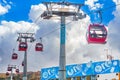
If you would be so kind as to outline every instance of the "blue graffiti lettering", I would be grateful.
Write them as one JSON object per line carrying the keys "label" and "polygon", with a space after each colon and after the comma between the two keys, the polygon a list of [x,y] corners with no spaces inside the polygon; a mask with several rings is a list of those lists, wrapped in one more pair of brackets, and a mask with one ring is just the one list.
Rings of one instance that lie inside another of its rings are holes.
{"label": "blue graffiti lettering", "polygon": [[74,66],[70,69],[67,71],[68,75],[72,75],[77,72],[82,71],[82,66],[81,65],[78,65]]}

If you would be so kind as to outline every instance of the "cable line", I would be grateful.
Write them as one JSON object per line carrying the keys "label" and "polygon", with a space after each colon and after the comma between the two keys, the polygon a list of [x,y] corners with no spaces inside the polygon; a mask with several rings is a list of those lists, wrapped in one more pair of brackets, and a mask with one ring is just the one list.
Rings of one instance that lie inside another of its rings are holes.
{"label": "cable line", "polygon": [[115,7],[119,6],[120,4],[116,4],[118,5],[113,5],[104,9],[101,9],[101,11],[105,11]]}
{"label": "cable line", "polygon": [[[41,16],[40,14],[33,23],[37,23],[37,22]],[[31,30],[34,25],[35,24],[33,24],[26,32],[26,33],[30,31],[30,28]],[[42,22],[44,20],[39,21]]]}
{"label": "cable line", "polygon": [[[107,10],[111,9],[120,5],[120,4],[115,4],[117,5],[113,5],[103,9],[97,10],[93,12],[89,12],[88,15],[93,13],[96,12],[100,12],[98,11],[103,12]],[[92,6],[91,10],[93,8]]]}
{"label": "cable line", "polygon": [[[51,34],[60,29],[60,28],[61,27],[57,28],[49,32],[45,32],[40,38],[46,37],[47,36]],[[120,4],[116,4],[118,5],[113,5],[104,9],[98,10],[101,12],[102,11],[103,12],[109,9],[119,6]],[[37,22],[41,16],[40,14],[33,23],[37,23]],[[30,28],[31,30],[34,24],[26,31],[26,33],[30,31]],[[93,12],[89,13],[87,14],[92,14]],[[39,20],[39,23],[43,21],[42,19],[40,22]],[[72,23],[70,22],[68,23],[66,24],[68,24]],[[14,47],[14,49],[15,49],[15,48]]]}
{"label": "cable line", "polygon": [[[45,34],[41,37],[38,37],[42,39],[43,38],[51,34],[60,29],[60,28],[61,27],[57,28]],[[32,47],[33,43],[31,43],[30,47],[29,47],[28,51],[29,53]],[[68,24],[72,23],[72,20],[71,22],[69,22],[65,25],[70,25]]]}

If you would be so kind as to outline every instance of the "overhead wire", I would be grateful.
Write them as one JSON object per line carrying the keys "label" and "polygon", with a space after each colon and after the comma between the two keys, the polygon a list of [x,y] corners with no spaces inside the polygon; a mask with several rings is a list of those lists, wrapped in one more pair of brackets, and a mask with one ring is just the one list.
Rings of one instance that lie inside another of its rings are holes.
{"label": "overhead wire", "polygon": [[[28,30],[24,33],[28,33],[34,26],[34,24],[32,24],[30,28],[28,28]],[[37,23],[37,22],[41,16],[40,14],[35,20],[33,23],[36,23]],[[16,49],[17,44],[16,46],[15,44],[15,47],[12,49]],[[44,20],[39,21],[42,22]],[[17,31],[17,33],[18,33],[18,32]]]}
{"label": "overhead wire", "polygon": [[[41,38],[42,38],[42,39],[47,36],[57,31],[58,30],[62,29],[60,28],[61,27],[57,28],[47,33],[42,36],[38,37]],[[30,52],[30,48],[31,49],[33,44],[31,44],[28,50],[28,52]],[[65,25],[70,25],[68,24],[72,23],[72,20],[71,22],[69,22]]]}
{"label": "overhead wire", "polygon": [[[40,19],[41,15],[39,15],[33,23],[38,23],[36,22]],[[35,24],[33,24],[26,32],[26,33],[30,31],[30,28],[31,30],[34,25]],[[42,19],[40,22],[42,22],[44,20]]]}
{"label": "overhead wire", "polygon": [[[120,5],[120,3],[116,4],[117,5],[113,4],[112,6],[107,7],[103,9],[99,9],[98,11],[98,9],[92,12],[87,13],[88,15],[93,13],[96,12],[100,11],[103,12],[107,10],[111,9]],[[95,10],[91,8],[93,8],[96,6],[94,6],[89,9],[91,10]]]}
{"label": "overhead wire", "polygon": [[[120,3],[116,5],[113,5],[104,9],[99,10],[103,12],[105,11],[115,7],[120,5]],[[42,36],[44,37],[51,34],[52,33],[61,28],[57,28],[53,30],[49,32],[48,32]],[[33,23],[36,23],[37,23],[37,22],[41,16],[39,15]],[[32,29],[34,25],[34,24],[26,31],[26,33],[30,31],[30,29]],[[14,49],[16,49],[16,46],[18,45],[16,45]],[[93,13],[89,13],[87,14],[91,14]],[[44,20],[39,21],[42,22]],[[66,0],[63,0],[64,1]],[[62,0],[61,0],[61,1],[62,1]]]}
{"label": "overhead wire", "polygon": [[[47,32],[41,36],[39,37],[41,38],[45,37],[51,34],[60,29],[60,26],[59,28],[55,28],[55,29],[49,32]],[[99,10],[101,11],[102,11],[102,12],[112,8],[120,5],[120,4],[116,4],[118,5],[113,5],[107,8]],[[41,16],[38,16],[34,22],[34,23],[38,23],[37,22]],[[26,31],[26,33],[30,31],[30,28],[31,30],[34,24]],[[32,45],[32,43],[28,50],[29,51],[31,49]],[[69,24],[72,23],[72,21],[66,24],[67,25]],[[43,21],[42,19],[39,23]],[[91,14],[93,13],[88,13]]]}
{"label": "overhead wire", "polygon": [[[61,28],[57,28],[53,30],[49,32],[48,32],[41,37],[44,37],[51,34],[52,33]],[[104,9],[99,10],[102,11],[102,12],[112,8],[120,5],[120,4],[116,4],[118,5],[113,5]],[[40,14],[35,20],[33,23],[37,23],[38,19],[39,20],[41,16]],[[27,33],[28,32],[33,28],[34,24],[25,32]],[[43,19],[40,21],[38,22],[41,22],[43,21]],[[18,45],[16,45],[14,49],[16,49],[16,46]],[[91,14],[93,13],[89,13],[87,14]],[[66,0],[64,0],[64,1],[65,1]]]}
{"label": "overhead wire", "polygon": [[[32,25],[31,26],[26,32],[27,34],[34,26],[34,24]],[[33,23],[37,23],[37,22],[41,16],[39,15]],[[14,53],[17,47],[17,43],[16,43],[14,49],[13,47],[13,52],[12,55]],[[30,46],[28,50],[30,50],[31,49],[32,45],[31,46],[31,47]],[[38,22],[40,22],[44,21],[42,20],[40,21]],[[17,41],[16,40],[16,42],[17,42]]]}
{"label": "overhead wire", "polygon": [[[89,15],[93,14],[94,13],[100,13],[100,19],[102,15],[102,12],[106,11],[115,7],[120,6],[120,3],[116,4],[117,5],[113,4],[113,5],[106,8],[97,10],[87,13]],[[95,6],[89,9],[93,10],[91,9],[95,7]]]}
{"label": "overhead wire", "polygon": [[[57,28],[49,32],[48,32],[42,36],[41,35],[42,38],[47,36],[51,34],[60,29],[62,28],[60,27],[58,28]],[[72,20],[70,23],[69,21],[66,25],[70,24],[71,22],[72,24]]]}
{"label": "overhead wire", "polygon": [[[41,36],[42,38],[47,36],[51,34],[60,29],[61,29],[60,26],[59,28],[55,28],[55,29],[49,32],[48,32]],[[103,9],[99,11],[103,11],[102,12],[112,8],[120,5],[120,4],[116,4],[118,5],[114,5],[104,9]],[[34,24],[25,32],[27,33],[33,28]],[[35,22],[32,23],[37,23],[37,22],[41,16],[38,16],[35,21]],[[29,48],[28,51],[29,52],[32,47],[33,43],[32,43]],[[67,25],[69,24],[72,23],[72,21],[66,24]],[[40,22],[44,21],[42,20],[40,21],[38,22]],[[12,49],[16,49],[16,45],[17,46],[16,44],[15,48]]]}
{"label": "overhead wire", "polygon": [[[44,37],[51,34],[52,33],[61,28],[57,28],[53,30],[49,32],[48,32],[41,37]],[[99,11],[104,11],[112,8],[120,5],[120,4],[116,4],[118,5],[115,5],[108,7],[104,9],[102,9]],[[90,14],[92,14],[91,12]],[[101,15],[101,14],[100,13],[100,15]],[[70,21],[70,23],[71,23],[71,22]],[[69,23],[68,22],[68,24],[69,24]]]}
{"label": "overhead wire", "polygon": [[[41,36],[42,38],[47,36],[51,34],[60,29],[60,26],[59,28],[55,28],[55,29],[49,32],[47,32],[43,35]],[[112,8],[120,5],[120,4],[116,4],[118,5],[114,5],[104,9],[99,10],[103,12]],[[28,32],[33,28],[34,24],[25,32],[27,33]],[[40,16],[38,16],[36,20],[34,20],[36,21],[32,23],[37,23],[38,19],[39,21]],[[31,49],[32,45],[31,45],[28,50],[29,51]],[[73,22],[70,22],[65,25],[67,25]],[[17,44],[13,50],[15,49],[16,51],[16,48]],[[38,22],[40,22],[44,21],[42,20],[40,21]],[[92,14],[92,13],[91,12],[91,14]]]}
{"label": "overhead wire", "polygon": [[120,3],[116,5],[113,5],[104,9],[101,9],[101,11],[105,11],[118,6],[120,5]]}
{"label": "overhead wire", "polygon": [[[37,23],[41,16],[40,14],[35,20],[33,23]],[[35,24],[33,24],[33,26],[32,24],[30,28],[28,28],[28,30],[24,33],[27,33],[33,28]],[[17,46],[17,43],[13,49],[16,50]],[[38,22],[41,22],[43,21],[43,19],[40,21]]]}
{"label": "overhead wire", "polygon": [[[60,29],[60,28],[60,27],[53,30],[42,35],[40,38],[42,37],[42,38],[47,36],[51,34]],[[104,9],[99,10],[101,11],[104,11],[112,8],[120,5],[120,4],[116,4],[118,5],[113,5]],[[70,22],[68,23],[66,24],[68,24],[72,23]],[[93,13],[88,13],[91,14]]]}

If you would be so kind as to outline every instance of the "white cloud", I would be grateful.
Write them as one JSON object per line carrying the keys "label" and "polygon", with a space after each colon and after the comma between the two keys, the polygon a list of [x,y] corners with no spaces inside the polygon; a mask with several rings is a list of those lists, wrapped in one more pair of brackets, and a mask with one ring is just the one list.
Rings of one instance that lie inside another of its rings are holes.
{"label": "white cloud", "polygon": [[[87,18],[79,21],[78,22],[74,22],[68,25],[67,26],[67,33],[66,38],[67,36],[66,47],[67,63],[67,64],[76,63],[86,62],[90,60],[96,61],[105,60],[106,60],[106,51],[105,53],[104,49],[109,48],[109,43],[108,43],[105,45],[88,45],[86,41],[86,36],[85,38],[87,28],[90,23],[89,20],[90,22],[88,15]],[[59,35],[59,31],[60,30],[56,31],[57,35],[54,32],[52,35],[48,35],[47,38],[44,38],[45,42],[46,45],[44,46],[46,47],[45,52],[46,53],[48,58],[45,59],[50,59],[52,57],[50,56],[54,57],[55,60],[56,58],[55,62],[53,61],[49,62],[49,66],[50,66],[53,64],[51,63],[58,64],[59,60],[58,62],[59,50],[59,37],[56,36],[58,35]],[[37,35],[41,34],[39,35],[41,35],[50,31],[53,29],[54,29],[59,26],[61,26],[59,25],[61,24],[57,22],[58,25],[57,26],[55,22],[49,21],[46,20],[39,24],[41,27],[41,29],[37,32],[41,32],[38,34]],[[94,6],[94,2],[96,2],[99,0],[94,0],[90,1],[88,0],[88,2],[92,2],[90,4],[88,3],[90,6]],[[51,48],[50,46],[55,46],[55,49]],[[115,56],[119,54],[115,53],[116,54],[112,56]],[[96,4],[96,5],[101,6],[100,4]],[[34,8],[31,9],[33,9],[32,11],[35,11]],[[37,18],[38,14],[37,16],[34,14],[35,15],[34,18],[36,16]],[[53,44],[58,44],[56,45],[51,45]],[[117,52],[114,50],[113,50],[113,52]],[[48,50],[50,51],[46,51],[46,49]],[[53,51],[52,53],[51,55],[51,51]],[[119,21],[118,19],[117,23]],[[116,57],[115,57],[115,58],[119,59]],[[49,42],[48,40],[49,37]],[[39,10],[41,10],[40,8]],[[35,12],[31,12],[33,13]],[[57,37],[57,41],[56,40]],[[49,60],[45,60],[47,61]],[[57,55],[57,58],[56,57]]]}
{"label": "white cloud", "polygon": [[[4,35],[8,33],[10,33],[14,34],[18,32],[26,32],[27,30],[32,31],[33,32],[37,30],[37,28],[35,24],[27,22],[21,21],[17,22],[17,23],[12,21],[8,22],[7,21],[3,21],[2,20],[1,25],[0,29],[1,27],[0,35]],[[33,27],[34,25],[34,29]],[[31,30],[29,30],[29,29],[30,29]]]}
{"label": "white cloud", "polygon": [[[20,32],[24,32],[22,33],[29,32],[34,32],[34,33],[39,29],[38,26],[35,25],[35,24],[27,22],[21,21],[17,22],[9,21],[10,22],[6,21],[2,21],[0,27],[0,46],[1,44],[0,49],[1,52],[0,59],[1,60],[3,61],[0,61],[0,68],[2,68],[2,70],[0,70],[0,72],[3,71],[4,73],[7,68],[7,65],[10,64],[14,64],[21,65],[22,59],[23,61],[23,57],[22,52],[20,56],[19,52],[20,53],[18,50],[18,42],[16,41],[18,36],[18,34],[16,33]],[[15,61],[11,60],[12,52],[13,48],[15,48],[15,52],[18,53],[19,57],[18,61]]]}
{"label": "white cloud", "polygon": [[45,6],[42,4],[38,4],[40,5],[32,5],[31,8],[29,15],[30,19],[34,22],[39,18],[38,22],[39,22],[41,17],[40,18],[41,13],[45,10]]}
{"label": "white cloud", "polygon": [[[11,52],[12,48],[17,44],[16,41],[17,36],[16,33],[20,31],[20,32],[24,32],[30,29],[30,31],[28,32],[34,31],[32,32],[36,32],[36,37],[37,39],[42,36],[43,36],[43,40],[44,50],[43,52],[37,52],[34,50],[36,42],[31,44],[30,42],[29,46],[30,48],[28,51],[28,71],[40,70],[42,68],[54,66],[58,66],[59,65],[60,39],[59,40],[60,34],[60,30],[57,28],[60,28],[60,22],[56,22],[51,20],[45,20],[41,22],[37,21],[39,22],[39,25],[37,27],[35,24],[27,22],[21,21],[17,22],[9,21],[11,22],[3,21],[2,22],[0,28],[0,36],[3,36],[3,40],[1,39],[0,45],[3,45],[4,43],[4,46],[0,46],[1,51],[5,54],[1,56],[3,62],[0,63],[5,66],[0,66],[4,71],[3,67],[7,66],[10,62],[9,63],[11,55],[12,54],[7,54]],[[83,63],[86,62],[91,61],[95,61],[106,60],[106,52],[103,50],[109,46],[109,43],[105,44],[106,45],[92,44],[88,45],[86,41],[86,31],[90,22],[90,20],[88,16],[85,19],[74,22],[71,23],[66,25],[66,58],[67,64]],[[45,8],[40,4],[38,5],[33,5],[31,8],[29,15],[31,20],[34,22],[39,15],[43,12]],[[11,61],[12,64],[16,64],[20,65],[23,59],[23,57],[24,53],[22,52],[17,51],[17,52],[19,55],[19,59],[16,61]],[[111,29],[112,31],[110,32],[111,34],[113,30],[114,32],[114,26],[118,24],[119,24],[120,19],[115,19],[115,21],[112,21],[110,24],[111,26],[114,25]],[[120,55],[115,52],[118,52],[115,47],[113,51],[114,53],[115,51],[114,56],[115,58],[119,58],[115,56],[117,56]],[[119,12],[114,12],[117,18],[119,18]],[[116,28],[115,31],[120,29]],[[49,32],[53,31],[54,30],[55,30],[55,31],[51,33]],[[119,37],[116,41],[117,43],[117,40],[120,40]],[[120,9],[120,8],[116,10],[119,11]],[[21,70],[24,68],[20,67]],[[32,26],[34,27],[30,28],[32,24]],[[115,37],[114,40],[116,39]],[[38,27],[39,26],[41,27]]]}
{"label": "white cloud", "polygon": [[[100,61],[107,60],[107,56],[106,58],[107,52],[105,52],[105,49],[108,48],[108,49],[112,48],[112,51],[110,51],[111,55],[115,58],[113,59],[119,59],[120,53],[119,55],[120,50],[119,49],[120,45],[118,44],[120,39],[120,35],[118,34],[120,29],[119,28],[120,22],[119,16],[120,18],[120,7],[117,7],[116,11],[113,14],[115,15],[115,19],[111,21],[109,25],[108,26],[109,30],[108,35],[109,33],[108,39],[108,43],[104,45],[94,44],[87,44],[86,39],[86,31],[90,22],[88,15],[87,18],[82,20],[76,21],[78,22],[73,22],[70,24],[66,25],[66,59],[66,63],[69,64],[74,64],[83,63],[91,61]],[[59,32],[60,34],[59,30],[54,33],[47,35],[49,36],[44,36],[43,40],[44,47],[44,51],[42,53],[35,55],[31,53],[30,55],[29,53],[29,65],[31,65],[29,69],[30,70],[35,70],[34,68],[36,67],[36,70],[41,68],[44,68],[54,66],[58,66],[59,64],[59,51],[60,53],[59,49],[60,47]],[[56,29],[56,27],[60,27],[60,23],[54,23],[56,22],[46,20],[39,24],[41,28],[40,29],[37,34],[37,35],[41,35],[50,32],[52,30]],[[92,0],[88,1],[91,2],[90,5],[92,7],[94,7],[94,2],[98,0]],[[33,61],[37,63],[35,63],[31,64],[31,63],[34,57],[35,58],[37,59]],[[38,14],[36,15],[34,13],[34,18],[35,17],[39,16],[38,15]],[[96,5],[101,6],[100,4],[96,4]],[[35,18],[32,19],[32,20],[35,19]],[[35,12],[31,12],[33,13]]]}
{"label": "white cloud", "polygon": [[98,3],[97,4],[98,0],[88,0],[84,2],[86,3],[84,4],[88,5],[91,10],[95,10],[103,7],[103,4]]}
{"label": "white cloud", "polygon": [[113,0],[116,4],[120,4],[120,0]]}
{"label": "white cloud", "polygon": [[97,0],[88,0],[84,2],[86,3],[84,4],[91,6],[89,7],[93,7],[95,2],[99,1]]}
{"label": "white cloud", "polygon": [[[78,22],[73,22],[67,25],[66,26],[66,31],[67,29],[66,36],[66,46],[67,64],[77,63],[81,63],[86,62],[93,60],[94,61],[105,60],[105,57],[103,57],[104,49],[107,46],[105,45],[88,45],[86,41],[86,31],[90,23],[90,20],[88,16],[86,16],[88,17],[82,20],[76,21]],[[48,35],[44,36],[43,40],[44,48],[45,46],[44,50],[39,57],[41,57],[42,61],[46,61],[44,62],[39,62],[37,58],[36,59],[38,63],[38,64],[42,64],[42,68],[43,67],[58,66],[59,62],[59,55],[60,41],[59,36],[60,32],[59,30],[55,30],[57,31],[53,33]],[[59,22],[55,22],[51,20],[45,20],[39,23],[40,28],[37,33],[36,35],[43,35],[49,32],[50,32],[55,29],[60,27],[60,23]],[[42,11],[45,9],[38,9],[38,7],[41,8],[43,8],[36,5],[32,7],[30,12],[32,17],[32,15],[35,16],[30,18],[34,21],[38,15],[38,13],[36,13],[36,11],[40,13],[44,12]],[[37,56],[38,54],[37,55],[31,54],[32,55]],[[42,12],[40,12],[41,10]],[[38,66],[37,64],[36,66]]]}
{"label": "white cloud", "polygon": [[[116,6],[116,11],[113,12],[114,16],[115,16],[113,20],[110,22],[108,26],[109,30],[109,35],[110,41],[109,39],[110,45],[116,52],[117,53],[119,53],[120,51],[119,49],[120,45],[118,44],[120,39],[120,35],[119,32],[120,26],[119,28],[120,23],[119,20],[120,22],[119,16],[120,18],[120,11],[119,13],[120,9],[120,6]],[[117,0],[116,1],[116,4],[118,4]],[[117,56],[116,55],[116,57],[117,57]],[[115,1],[115,0],[114,0],[114,1]]]}
{"label": "white cloud", "polygon": [[2,6],[0,3],[0,15],[2,15],[8,12],[8,10],[12,7],[10,5]]}
{"label": "white cloud", "polygon": [[[2,2],[0,4],[0,15],[4,15],[4,14],[8,13],[8,12],[11,8],[12,2],[7,2],[6,0],[2,0]],[[2,6],[2,4],[3,4],[3,5]]]}

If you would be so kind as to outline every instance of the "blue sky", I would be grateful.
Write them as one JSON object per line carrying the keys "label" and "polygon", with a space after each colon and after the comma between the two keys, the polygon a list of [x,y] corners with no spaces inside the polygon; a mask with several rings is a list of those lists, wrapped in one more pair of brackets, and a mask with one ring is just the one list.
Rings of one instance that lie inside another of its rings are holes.
{"label": "blue sky", "polygon": [[[20,21],[30,21],[29,17],[29,13],[30,11],[31,5],[36,5],[40,3],[42,3],[40,2],[44,0],[34,0],[36,1],[32,0],[27,1],[29,0],[21,0],[23,1],[19,0],[20,1],[12,0],[6,0],[6,3],[5,2],[5,0],[4,1],[2,0],[1,1],[1,5],[3,6],[10,5],[11,7],[9,10],[9,12],[5,14],[0,16],[1,21],[2,20],[13,21],[17,21],[15,22]],[[115,10],[116,7],[110,8],[108,8],[115,5],[115,3],[111,0],[99,0],[94,3],[95,4],[101,4],[102,6],[103,7],[97,9],[99,10],[103,10],[102,13],[103,20],[102,20],[105,25],[109,23],[114,17],[115,16],[111,13]],[[91,22],[92,22],[96,21],[92,18],[95,16],[93,10],[91,9],[95,6],[89,7],[89,6],[88,4],[84,4],[86,5],[81,8],[86,12],[84,13],[88,14],[91,18]],[[70,2],[77,3],[85,3],[86,0],[69,0]],[[52,0],[55,1],[61,1],[59,0]],[[48,1],[50,0],[46,0]],[[109,15],[109,19],[108,17]]]}
{"label": "blue sky", "polygon": [[[9,9],[9,12],[1,16],[0,15],[0,19],[10,21],[22,21],[20,20],[28,21],[29,19],[29,14],[28,16],[31,6],[32,5],[39,4],[40,2],[40,0],[35,0],[37,1],[31,0],[27,1],[29,0],[21,0],[23,1],[19,0],[18,1],[14,0],[6,0],[7,2],[6,4],[3,0],[1,0],[1,4],[4,6],[8,5],[9,4],[11,7],[11,9]],[[9,2],[12,2],[12,4],[8,3]]]}
{"label": "blue sky", "polygon": [[[87,11],[86,11],[91,18],[91,22],[93,22],[93,23],[97,21],[93,18],[96,16],[94,11],[99,10],[101,11],[102,15],[102,23],[106,25],[114,18],[114,15],[111,13],[117,8],[115,7],[110,8],[111,6],[115,6],[116,4],[111,0],[107,1],[109,0],[100,0],[94,3],[97,4],[101,4],[102,6],[102,7],[95,9],[97,10],[92,10],[92,7],[90,10],[90,8],[86,8],[89,10]],[[86,6],[88,7],[88,5]],[[109,13],[109,14],[108,15],[108,13]],[[98,15],[98,14],[97,13],[97,15]],[[109,17],[108,18],[108,16],[109,16]],[[99,19],[99,18],[98,17],[98,19]]]}
{"label": "blue sky", "polygon": [[[21,65],[23,58],[24,53],[19,51],[18,50],[18,44],[19,44],[16,40],[18,36],[17,32],[25,32],[29,30],[29,32],[34,32],[37,37],[34,38],[38,39],[41,35],[49,34],[47,33],[54,31],[54,33],[47,35],[43,37],[44,50],[41,54],[41,52],[36,52],[34,49],[35,43],[37,42],[36,40],[33,44],[29,43],[28,46],[31,48],[28,52],[28,71],[37,71],[44,67],[57,66],[59,65],[59,47],[60,43],[59,34],[60,22],[56,20],[44,20],[40,18],[37,23],[33,23],[44,10],[45,6],[39,3],[44,0],[0,0],[0,73],[5,72],[8,65],[9,64],[15,64],[20,66],[21,73],[23,69]],[[96,61],[107,60],[106,55],[104,49],[108,48],[111,49],[114,54],[110,54],[115,58],[113,59],[120,59],[120,44],[118,44],[120,39],[120,33],[119,35],[120,26],[119,28],[120,22],[120,18],[119,20],[120,14],[120,6],[115,6],[117,7],[107,9],[107,8],[117,4],[120,3],[119,0],[81,0],[66,0],[68,1],[76,3],[85,3],[85,6],[82,7],[82,9],[88,16],[84,19],[75,22],[71,20],[70,22],[71,23],[66,25],[66,46],[67,64],[72,64],[91,61]],[[102,19],[103,23],[104,24],[108,26],[108,38],[107,44],[103,45],[88,45],[86,41],[86,31],[88,27],[91,22],[94,22],[93,18],[94,16],[93,12],[96,8],[97,9],[103,10],[102,15],[103,21]],[[16,48],[15,52],[18,53],[19,57],[17,61],[15,61],[11,60],[11,57],[13,48]]]}

